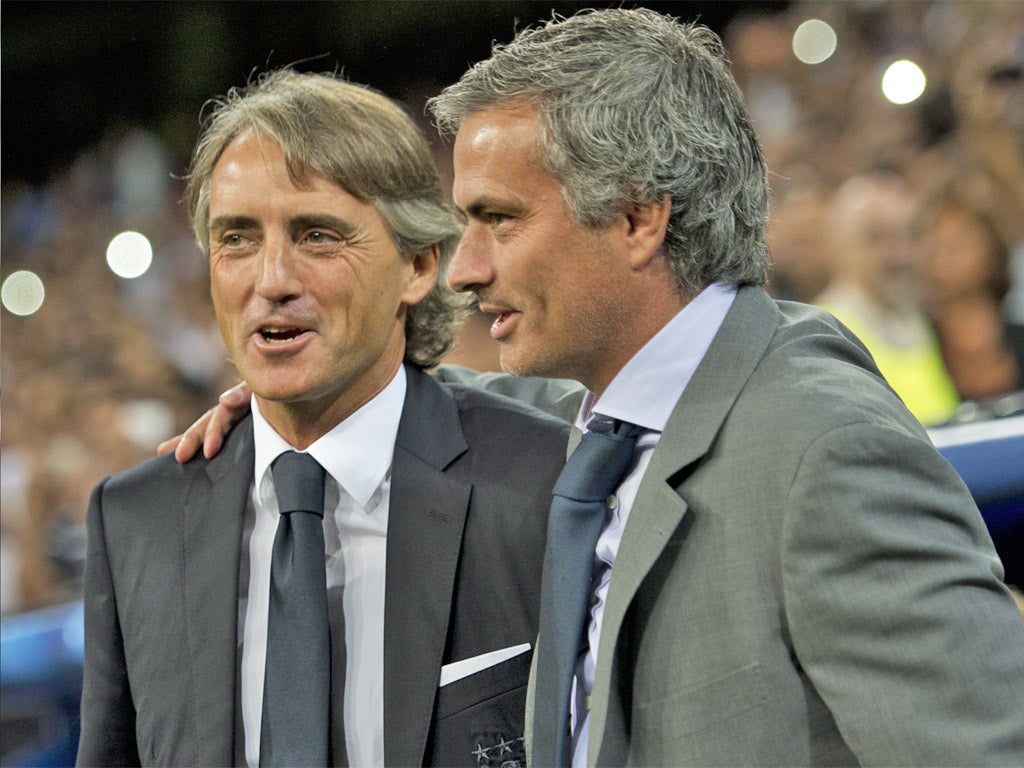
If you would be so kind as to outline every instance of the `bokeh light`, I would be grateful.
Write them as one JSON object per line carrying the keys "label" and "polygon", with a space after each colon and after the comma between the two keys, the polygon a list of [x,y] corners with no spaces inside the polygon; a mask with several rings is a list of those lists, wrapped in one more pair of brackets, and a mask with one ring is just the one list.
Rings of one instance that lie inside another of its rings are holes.
{"label": "bokeh light", "polygon": [[827,23],[818,19],[809,19],[798,26],[793,35],[792,42],[792,49],[797,59],[806,64],[819,64],[830,58],[836,50],[838,41],[836,31]]}
{"label": "bokeh light", "polygon": [[919,98],[924,92],[926,85],[926,76],[920,67],[911,60],[900,60],[891,64],[886,70],[883,76],[881,85],[883,94],[889,101],[895,104],[908,104]]}
{"label": "bokeh light", "polygon": [[152,262],[153,250],[149,241],[142,233],[127,231],[119,234],[112,239],[107,248],[106,257],[108,265],[113,272],[120,277],[127,279],[134,279],[145,273],[149,268]]}
{"label": "bokeh light", "polygon": [[24,316],[32,315],[40,309],[45,299],[45,290],[43,282],[35,273],[25,270],[13,272],[4,282],[0,291],[0,300],[5,308],[15,315]]}

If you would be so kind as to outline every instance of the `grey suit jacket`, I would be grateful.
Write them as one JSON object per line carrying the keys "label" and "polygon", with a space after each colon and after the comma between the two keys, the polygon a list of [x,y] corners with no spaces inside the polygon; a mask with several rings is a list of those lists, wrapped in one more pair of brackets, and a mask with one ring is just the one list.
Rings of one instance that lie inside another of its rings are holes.
{"label": "grey suit jacket", "polygon": [[964,484],[878,374],[867,352],[833,318],[806,306],[771,301],[761,289],[744,287],[673,413],[640,486],[615,563],[604,615],[591,708],[589,765],[705,766],[826,765],[1024,765],[1024,623],[1001,582],[1002,570],[980,516]]}
{"label": "grey suit jacket", "polygon": [[[534,641],[549,491],[564,457],[568,425],[505,398],[454,385],[442,385],[409,368],[409,384],[393,462],[386,568],[384,716],[385,760],[388,765],[482,765],[522,755],[523,712],[530,653],[439,688],[439,671],[447,663]],[[157,458],[102,482],[93,493],[88,518],[89,545],[85,591],[86,649],[79,764],[87,765],[229,765],[242,758],[234,755],[239,554],[243,519],[253,475],[253,441],[250,421],[235,427],[221,453],[210,461],[198,458],[181,467],[170,457]]]}

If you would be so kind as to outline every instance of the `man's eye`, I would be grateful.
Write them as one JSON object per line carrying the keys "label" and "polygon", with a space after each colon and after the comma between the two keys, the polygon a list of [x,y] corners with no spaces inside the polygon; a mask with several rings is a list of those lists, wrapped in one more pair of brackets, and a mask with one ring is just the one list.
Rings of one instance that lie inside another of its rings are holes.
{"label": "man's eye", "polygon": [[320,230],[312,230],[306,236],[308,241],[314,244],[321,244],[334,241],[337,239],[328,233]]}
{"label": "man's eye", "polygon": [[224,236],[223,240],[224,244],[230,247],[235,247],[239,246],[243,243],[243,239],[241,235],[232,233]]}

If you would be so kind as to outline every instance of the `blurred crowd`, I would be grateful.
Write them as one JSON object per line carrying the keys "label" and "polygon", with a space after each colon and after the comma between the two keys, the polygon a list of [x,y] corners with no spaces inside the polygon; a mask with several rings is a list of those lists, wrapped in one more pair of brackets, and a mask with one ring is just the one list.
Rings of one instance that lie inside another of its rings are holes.
{"label": "blurred crowd", "polygon": [[[968,404],[991,403],[1024,387],[1024,3],[995,2],[796,2],[772,14],[743,13],[723,33],[772,170],[773,206],[769,232],[774,296],[824,305],[860,335],[895,388],[926,426],[947,422]],[[224,354],[209,298],[206,267],[180,203],[185,158],[173,157],[159,136],[136,126],[120,126],[43,186],[6,183],[2,197],[3,276],[28,268],[43,278],[47,297],[41,311],[23,318],[4,312],[0,353],[3,427],[0,461],[0,612],[9,613],[76,597],[84,543],[82,523],[90,491],[99,479],[154,455],[157,442],[180,431],[236,380]],[[112,236],[127,229],[145,233],[154,247],[153,265],[142,277],[128,281],[112,274],[103,255]],[[902,57],[915,60],[929,77],[921,99],[903,106],[887,102],[879,87],[883,67]],[[798,24],[812,16],[827,21],[839,36],[835,54],[818,65],[803,64],[794,57],[790,41]],[[485,317],[468,319],[450,361],[492,370],[498,362]],[[450,179],[449,147],[437,140],[439,164]],[[419,84],[425,97],[445,85]],[[422,103],[409,102],[411,112],[422,115]]]}
{"label": "blurred crowd", "polygon": [[[932,426],[956,417],[963,401],[989,402],[1024,386],[1024,18],[1024,4],[1007,2],[932,3],[798,3],[782,14],[735,21],[725,36],[768,158],[774,195],[769,237],[774,269],[771,289],[779,297],[819,304],[830,310],[863,340],[892,385],[922,422]],[[813,15],[835,28],[840,42],[834,56],[815,66],[801,64],[790,52],[794,26]],[[920,100],[902,106],[885,100],[879,86],[884,68],[897,59],[912,59],[927,73],[928,85]]]}

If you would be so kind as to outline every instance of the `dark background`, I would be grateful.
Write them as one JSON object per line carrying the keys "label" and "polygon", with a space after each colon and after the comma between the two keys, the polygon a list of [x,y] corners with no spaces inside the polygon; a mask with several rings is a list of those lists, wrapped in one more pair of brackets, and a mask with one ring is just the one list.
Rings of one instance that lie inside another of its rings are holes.
{"label": "dark background", "polygon": [[160,134],[180,165],[185,163],[197,132],[199,111],[204,101],[248,80],[254,72],[298,62],[297,68],[311,71],[342,70],[354,82],[371,85],[419,109],[423,99],[459,77],[469,64],[488,57],[492,42],[509,42],[516,29],[550,18],[553,11],[566,16],[586,7],[646,5],[689,21],[698,20],[719,31],[738,13],[785,8],[787,2],[547,2],[516,0],[387,0],[339,2],[48,2],[5,0],[0,7],[2,38],[2,180],[39,183],[120,126],[139,125]]}

